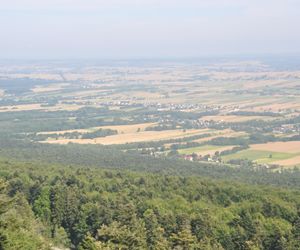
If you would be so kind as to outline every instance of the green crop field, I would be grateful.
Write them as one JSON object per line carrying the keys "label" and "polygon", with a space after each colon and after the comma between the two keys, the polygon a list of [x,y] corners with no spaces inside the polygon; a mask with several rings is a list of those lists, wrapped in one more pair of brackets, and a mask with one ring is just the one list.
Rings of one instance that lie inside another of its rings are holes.
{"label": "green crop field", "polygon": [[249,150],[244,150],[236,153],[234,154],[227,155],[221,158],[226,162],[232,159],[246,159],[255,161],[259,163],[271,163],[275,161],[288,159],[298,155],[296,154],[288,153],[265,151],[254,150],[248,149]]}

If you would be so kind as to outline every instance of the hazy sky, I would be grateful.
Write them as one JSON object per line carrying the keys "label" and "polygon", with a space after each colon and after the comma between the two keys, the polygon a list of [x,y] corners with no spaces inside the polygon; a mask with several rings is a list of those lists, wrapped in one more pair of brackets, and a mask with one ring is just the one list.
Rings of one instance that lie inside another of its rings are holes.
{"label": "hazy sky", "polygon": [[195,57],[211,55],[278,53],[300,53],[300,0],[135,0],[1,0],[0,7],[0,58],[124,58],[149,57]]}

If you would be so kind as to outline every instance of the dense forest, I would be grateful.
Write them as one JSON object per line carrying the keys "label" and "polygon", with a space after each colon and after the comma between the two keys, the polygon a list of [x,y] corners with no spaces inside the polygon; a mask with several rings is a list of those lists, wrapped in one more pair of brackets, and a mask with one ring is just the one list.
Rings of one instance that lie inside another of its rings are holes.
{"label": "dense forest", "polygon": [[0,249],[50,249],[55,247],[59,249],[69,248],[82,250],[87,249],[271,249],[300,249],[300,191],[291,189],[282,189],[264,185],[252,186],[235,182],[218,181],[201,177],[185,177],[127,171],[109,170],[90,167],[67,166],[11,162],[2,159],[0,177],[1,181],[0,212]]}
{"label": "dense forest", "polygon": [[136,152],[123,152],[119,146],[87,145],[72,144],[64,145],[55,145],[25,142],[16,140],[8,140],[2,139],[0,142],[0,158],[10,161],[12,159],[23,162],[34,162],[42,165],[46,162],[50,164],[66,166],[91,167],[119,170],[129,170],[141,172],[183,176],[199,176],[216,179],[235,181],[252,184],[257,184],[296,188],[300,188],[300,170],[296,168],[294,169],[280,169],[276,171],[263,168],[254,168],[248,160],[237,160],[234,166],[204,162],[192,162],[170,157],[155,158],[147,155],[142,155]]}

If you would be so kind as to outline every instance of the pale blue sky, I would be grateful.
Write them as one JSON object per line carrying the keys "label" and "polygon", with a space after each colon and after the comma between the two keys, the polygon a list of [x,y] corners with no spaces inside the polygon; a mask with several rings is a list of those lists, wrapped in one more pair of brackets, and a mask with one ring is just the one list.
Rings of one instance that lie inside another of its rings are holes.
{"label": "pale blue sky", "polygon": [[175,57],[193,57],[226,55],[300,53],[300,0],[159,0],[105,0],[1,0],[0,7],[0,58],[135,58],[150,57],[154,58]]}

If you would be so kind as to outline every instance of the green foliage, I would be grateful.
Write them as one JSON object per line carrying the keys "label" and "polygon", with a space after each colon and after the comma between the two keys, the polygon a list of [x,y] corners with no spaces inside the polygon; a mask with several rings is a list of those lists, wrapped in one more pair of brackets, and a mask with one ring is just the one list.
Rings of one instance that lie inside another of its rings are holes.
{"label": "green foliage", "polygon": [[[7,188],[2,197],[0,205],[4,208],[1,217],[1,241],[5,249],[16,249],[25,241],[22,249],[46,249],[50,241],[56,246],[78,249],[148,249],[153,250],[176,249],[273,249],[299,249],[300,225],[299,221],[300,193],[296,190],[281,189],[264,186],[258,186],[209,180],[199,177],[186,177],[105,170],[94,168],[86,168],[59,166],[44,166],[25,164],[2,164],[1,169]],[[11,200],[5,193],[9,193],[13,198],[12,207],[4,201]]]}
{"label": "green foliage", "polygon": [[[51,165],[56,164],[67,166],[69,165],[83,167],[96,167],[108,169],[123,169],[144,172],[160,173],[163,174],[189,176],[201,176],[218,179],[224,179],[233,181],[246,182],[252,184],[271,184],[276,186],[293,187],[300,187],[300,171],[296,169],[290,169],[282,170],[281,173],[266,169],[253,169],[251,162],[238,160],[233,162],[241,166],[232,168],[227,165],[199,162],[193,162],[177,159],[177,151],[172,151],[170,159],[145,156],[135,152],[124,152],[116,148],[98,145],[77,145],[73,144],[63,145],[48,145],[33,143],[27,143],[15,140],[5,141],[0,140],[0,157],[5,155],[5,159],[14,159],[20,161],[38,163],[42,165],[46,163]],[[24,185],[27,185],[30,179],[21,181],[19,177],[15,176],[13,188],[10,192],[15,193],[24,189]],[[12,160],[9,161],[0,159],[0,164],[4,163],[9,165]],[[267,153],[267,159],[270,160]]]}
{"label": "green foliage", "polygon": [[[11,205],[8,209],[7,206],[4,213],[3,209],[0,217],[0,249],[15,250],[19,249],[26,250],[35,250],[50,249],[50,245],[44,234],[45,233],[45,229],[43,225],[35,219],[32,210],[30,206],[22,194],[17,194],[14,198],[10,200]],[[1,201],[1,207],[3,207],[2,199]]]}
{"label": "green foliage", "polygon": [[169,244],[164,235],[165,234],[164,230],[158,222],[157,220],[157,216],[155,214],[152,209],[148,209],[143,213],[146,228],[147,248],[151,250],[160,250],[169,249]]}

